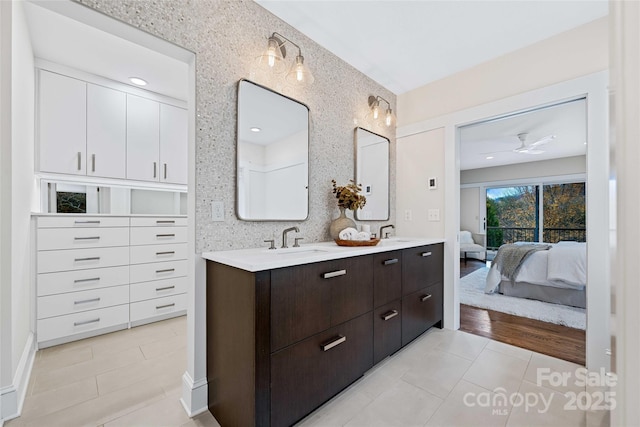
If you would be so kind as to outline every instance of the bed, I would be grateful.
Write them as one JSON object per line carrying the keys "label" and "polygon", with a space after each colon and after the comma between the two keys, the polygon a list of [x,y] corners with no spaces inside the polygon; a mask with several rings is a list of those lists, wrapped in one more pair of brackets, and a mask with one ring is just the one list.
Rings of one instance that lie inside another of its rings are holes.
{"label": "bed", "polygon": [[[499,292],[505,295],[532,299],[584,308],[586,307],[586,243],[576,242],[561,242],[554,244],[544,244],[524,242],[509,245],[504,245],[500,248],[496,257],[498,261],[506,259],[507,251],[524,250],[524,246],[533,248],[517,266],[515,270],[508,265],[499,266],[502,262],[494,262],[489,271],[486,281],[485,293]],[[520,249],[513,247],[520,245]]]}

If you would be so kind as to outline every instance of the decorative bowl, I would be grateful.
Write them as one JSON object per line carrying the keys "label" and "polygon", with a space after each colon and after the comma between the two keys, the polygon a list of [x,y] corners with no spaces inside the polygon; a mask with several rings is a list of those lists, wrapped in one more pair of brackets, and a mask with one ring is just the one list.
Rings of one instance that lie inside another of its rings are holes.
{"label": "decorative bowl", "polygon": [[354,247],[367,246],[375,246],[380,242],[380,238],[372,238],[372,239],[365,241],[351,240],[347,240],[335,239],[336,244],[340,246]]}

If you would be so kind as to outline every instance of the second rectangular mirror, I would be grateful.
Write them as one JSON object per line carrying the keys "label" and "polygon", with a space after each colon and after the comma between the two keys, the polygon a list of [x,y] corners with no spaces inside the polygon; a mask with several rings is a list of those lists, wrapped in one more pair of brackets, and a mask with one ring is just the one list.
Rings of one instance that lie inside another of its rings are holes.
{"label": "second rectangular mirror", "polygon": [[355,128],[356,170],[356,182],[362,185],[362,192],[366,197],[366,204],[363,209],[355,211],[356,220],[381,220],[385,221],[389,219],[389,139],[361,128]]}

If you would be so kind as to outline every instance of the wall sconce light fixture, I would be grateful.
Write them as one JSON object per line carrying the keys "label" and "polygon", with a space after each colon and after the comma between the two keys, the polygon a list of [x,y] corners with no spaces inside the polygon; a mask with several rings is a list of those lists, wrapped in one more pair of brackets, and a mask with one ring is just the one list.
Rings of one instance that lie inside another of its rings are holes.
{"label": "wall sconce light fixture", "polygon": [[294,84],[306,86],[314,83],[314,78],[309,68],[304,62],[304,57],[302,56],[300,47],[295,43],[275,31],[269,38],[267,48],[263,54],[257,58],[257,64],[259,68],[270,73],[278,74],[286,71],[287,65],[285,61],[287,53],[285,47],[287,42],[295,46],[298,50],[298,54],[295,58],[291,67],[285,78],[289,82]]}
{"label": "wall sconce light fixture", "polygon": [[380,113],[380,101],[384,101],[387,105],[385,112],[385,117],[384,122],[387,127],[389,127],[394,123],[395,119],[394,115],[391,108],[390,103],[385,99],[379,96],[375,96],[371,95],[368,99],[368,104],[372,112],[373,119],[378,120]]}

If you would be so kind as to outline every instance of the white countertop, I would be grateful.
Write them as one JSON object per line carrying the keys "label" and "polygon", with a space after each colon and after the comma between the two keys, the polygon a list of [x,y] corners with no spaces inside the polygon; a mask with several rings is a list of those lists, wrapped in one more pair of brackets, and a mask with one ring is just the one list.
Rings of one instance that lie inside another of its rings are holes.
{"label": "white countertop", "polygon": [[397,250],[445,242],[443,238],[425,238],[396,237],[387,239],[382,239],[377,246],[351,247],[342,247],[333,242],[327,242],[304,244],[297,248],[292,248],[271,250],[265,247],[248,249],[208,252],[202,253],[204,259],[235,267],[246,271],[253,272],[318,262]]}
{"label": "white countertop", "polygon": [[150,218],[159,217],[185,218],[188,216],[183,214],[122,214],[100,213],[53,213],[31,212],[31,216],[36,217],[152,217]]}

